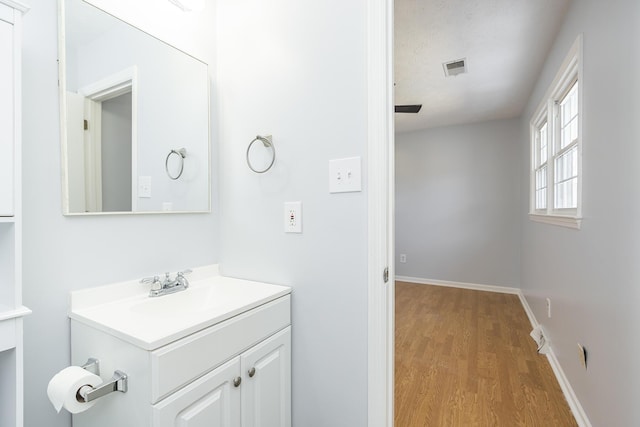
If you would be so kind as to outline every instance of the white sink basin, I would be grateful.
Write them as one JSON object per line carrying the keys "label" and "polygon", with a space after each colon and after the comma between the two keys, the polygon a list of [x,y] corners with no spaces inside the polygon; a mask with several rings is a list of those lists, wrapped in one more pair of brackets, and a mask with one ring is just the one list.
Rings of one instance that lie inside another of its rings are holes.
{"label": "white sink basin", "polygon": [[188,310],[189,315],[209,310],[217,306],[221,306],[229,302],[222,300],[221,296],[216,295],[216,286],[200,286],[198,287],[191,287],[186,290],[159,297],[147,298],[137,301],[130,306],[130,310],[134,313],[139,315],[159,318],[181,316],[185,315]]}
{"label": "white sink basin", "polygon": [[101,330],[147,350],[152,350],[212,325],[290,293],[291,289],[287,287],[214,275],[202,277],[204,273],[195,271],[188,290],[153,298],[148,296],[149,287],[141,285],[136,281],[116,284],[72,292],[70,318]]}

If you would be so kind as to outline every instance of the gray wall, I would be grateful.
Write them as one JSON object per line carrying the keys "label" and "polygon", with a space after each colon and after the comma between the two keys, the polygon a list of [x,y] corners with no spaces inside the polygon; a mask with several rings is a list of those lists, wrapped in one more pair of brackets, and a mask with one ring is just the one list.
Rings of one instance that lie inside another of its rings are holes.
{"label": "gray wall", "polygon": [[[583,154],[583,223],[580,231],[532,222],[528,219],[528,173],[522,168],[522,288],[537,318],[546,328],[559,361],[593,426],[640,426],[640,369],[637,362],[640,348],[640,314],[637,305],[640,300],[640,221],[640,169],[637,164],[640,157],[640,64],[638,54],[640,50],[640,2],[634,1],[573,0],[565,23],[548,59],[523,118],[521,132],[523,165],[529,165],[529,121],[578,33],[584,33],[584,75],[582,83],[584,89]],[[588,371],[581,367],[576,348],[577,341],[586,346],[589,360]],[[552,298],[552,319],[546,319],[545,297]]]}
{"label": "gray wall", "polygon": [[[409,277],[512,287],[519,286],[520,256],[519,216],[520,122],[515,119],[432,129],[396,134],[396,275]],[[407,263],[400,263],[399,254],[407,254]]]}
{"label": "gray wall", "polygon": [[102,157],[102,212],[132,211],[132,185],[131,172],[132,150],[132,97],[130,92],[102,102]]}
{"label": "gray wall", "polygon": [[[77,289],[146,276],[163,271],[216,263],[219,251],[217,196],[214,192],[214,213],[210,214],[74,217],[64,217],[61,212],[61,192],[57,52],[57,2],[52,0],[30,0],[31,9],[24,19],[23,77],[24,213],[24,303],[34,312],[25,319],[25,419],[27,427],[70,427],[70,416],[64,413],[56,414],[46,395],[46,386],[52,376],[70,363],[68,306],[69,292]],[[167,32],[176,32],[174,27],[198,28],[204,38],[208,33],[208,27],[182,22],[182,15],[171,10],[171,19],[163,23]],[[198,42],[209,46],[211,57],[215,54],[214,39],[200,38]],[[161,21],[163,6],[158,4],[153,19]],[[184,49],[191,47],[187,40],[181,40]],[[215,168],[213,189],[217,184]],[[209,23],[216,18],[209,15]],[[173,7],[167,2],[167,9]]]}
{"label": "gray wall", "polygon": [[[221,186],[221,265],[223,274],[260,280],[292,286],[293,425],[303,427],[345,427],[366,426],[367,420],[367,181],[363,181],[364,192],[356,193],[329,194],[328,161],[335,158],[363,156],[363,171],[367,163],[366,4],[365,0],[343,1],[301,2],[294,0],[238,0],[219,2],[218,40],[219,46],[218,69],[221,119],[220,148],[222,181]],[[245,162],[245,148],[257,134],[272,134],[278,157],[272,170],[262,175],[251,172]],[[285,234],[282,228],[285,201],[302,201],[302,234]]]}

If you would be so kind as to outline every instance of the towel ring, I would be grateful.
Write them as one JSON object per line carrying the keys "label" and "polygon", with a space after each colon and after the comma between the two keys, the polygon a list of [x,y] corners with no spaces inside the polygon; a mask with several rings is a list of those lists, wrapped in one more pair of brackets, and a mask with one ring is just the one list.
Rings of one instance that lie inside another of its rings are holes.
{"label": "towel ring", "polygon": [[[273,165],[275,161],[276,155],[275,148],[273,144],[272,138],[271,134],[264,137],[258,135],[255,139],[251,141],[247,149],[246,154],[246,159],[248,166],[253,172],[258,173],[263,173],[268,171]],[[250,161],[249,155],[252,145],[257,141],[261,141],[266,148],[271,148],[272,152],[272,156],[271,160],[269,164],[266,168],[262,170],[258,170],[254,168]]]}
{"label": "towel ring", "polygon": [[[186,156],[186,148],[181,148],[177,150],[172,149],[167,156],[165,162],[165,168],[166,172],[170,179],[175,180],[181,177],[184,167],[184,159]],[[180,160],[180,170],[176,176],[172,176],[169,170],[168,164],[170,158],[173,154],[178,155]]]}

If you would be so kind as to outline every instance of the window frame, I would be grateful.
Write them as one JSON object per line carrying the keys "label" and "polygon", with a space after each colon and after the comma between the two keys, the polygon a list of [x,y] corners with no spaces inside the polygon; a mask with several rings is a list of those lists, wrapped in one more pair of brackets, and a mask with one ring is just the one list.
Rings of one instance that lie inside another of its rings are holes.
{"label": "window frame", "polygon": [[[530,122],[530,201],[529,216],[531,220],[571,228],[580,229],[582,218],[582,134],[583,112],[582,39],[581,34],[575,41],[541,102],[535,112]],[[577,150],[577,173],[576,196],[577,204],[576,208],[555,208],[556,179],[555,160],[575,146]],[[566,97],[577,82],[577,138],[563,148],[558,148],[560,141],[560,101]],[[538,208],[537,199],[537,173],[542,167],[546,167],[546,202],[544,207]],[[540,151],[540,129],[547,123],[546,159],[539,159]]]}

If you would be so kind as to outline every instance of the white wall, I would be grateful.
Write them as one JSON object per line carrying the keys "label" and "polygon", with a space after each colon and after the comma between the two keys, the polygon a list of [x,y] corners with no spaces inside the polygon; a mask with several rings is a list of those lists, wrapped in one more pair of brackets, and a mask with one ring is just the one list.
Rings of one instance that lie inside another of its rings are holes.
{"label": "white wall", "polygon": [[[27,427],[70,427],[70,415],[56,413],[46,397],[46,385],[53,374],[70,363],[69,344],[68,297],[71,290],[146,276],[164,271],[214,263],[218,261],[219,253],[216,159],[214,155],[213,214],[76,217],[62,217],[61,195],[57,52],[57,21],[56,2],[51,0],[30,0],[31,9],[24,19],[23,81],[24,111],[24,301],[34,312],[25,319],[25,419]],[[159,3],[147,0],[109,2],[114,7],[126,11],[160,35],[166,35],[169,41],[211,63],[215,57],[215,38],[211,23],[216,19],[212,1],[202,15],[189,15],[171,11]]]}
{"label": "white wall", "polygon": [[[583,223],[580,231],[531,222],[528,218],[528,173],[522,168],[522,288],[539,321],[543,323],[549,333],[555,353],[593,426],[625,426],[640,425],[640,370],[637,363],[640,346],[640,312],[637,305],[640,300],[640,222],[640,171],[638,167],[640,131],[640,59],[640,2],[633,1],[574,0],[560,34],[555,43],[524,115],[521,131],[523,165],[529,165],[529,120],[578,34],[584,33],[583,122]],[[588,371],[581,368],[576,345],[578,341],[588,349]],[[545,297],[552,298],[552,319],[546,318]]]}
{"label": "white wall", "polygon": [[[439,128],[396,134],[396,275],[409,277],[512,287],[519,287],[519,243],[519,197],[520,191],[519,120],[513,119]],[[399,254],[407,254],[407,263],[400,263]]]}
{"label": "white wall", "polygon": [[[221,265],[224,274],[293,286],[292,312],[293,332],[293,425],[308,427],[351,427],[367,425],[367,241],[366,178],[363,193],[328,194],[328,161],[333,158],[363,156],[363,170],[366,170],[367,115],[366,22],[367,3],[363,0],[310,2],[290,0],[239,0],[219,2],[219,53],[221,192]],[[244,161],[247,144],[258,135],[272,134],[277,152],[277,160],[272,170],[261,175],[251,172]],[[283,233],[283,205],[284,201],[302,201],[303,234]]]}

